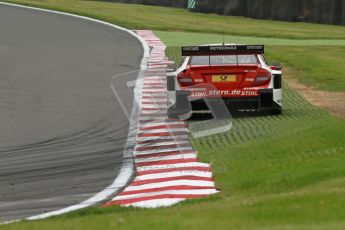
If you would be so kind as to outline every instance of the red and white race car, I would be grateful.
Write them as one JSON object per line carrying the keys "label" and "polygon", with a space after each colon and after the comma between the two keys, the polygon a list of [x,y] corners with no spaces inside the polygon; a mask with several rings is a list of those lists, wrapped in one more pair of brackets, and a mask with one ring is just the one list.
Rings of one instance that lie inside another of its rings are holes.
{"label": "red and white race car", "polygon": [[281,65],[270,66],[266,61],[264,55],[264,45],[228,45],[230,44],[216,45],[209,45],[182,47],[183,63],[174,73],[168,75],[169,106],[168,111],[170,117],[174,117],[188,108],[186,108],[186,99],[188,96],[193,111],[198,110],[207,110],[207,104],[204,100],[221,99],[232,110],[248,110],[267,111],[273,114],[282,114],[282,100]]}

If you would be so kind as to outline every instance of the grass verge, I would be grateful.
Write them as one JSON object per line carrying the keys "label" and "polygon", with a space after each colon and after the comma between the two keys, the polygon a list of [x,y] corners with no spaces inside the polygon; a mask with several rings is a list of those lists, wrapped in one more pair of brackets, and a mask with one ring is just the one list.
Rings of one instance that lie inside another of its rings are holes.
{"label": "grass verge", "polygon": [[[285,103],[284,115],[278,116],[243,117],[235,119],[233,128],[230,132],[194,140],[193,144],[199,151],[200,160],[207,162],[212,162],[215,179],[222,192],[206,199],[188,201],[170,208],[152,209],[154,210],[114,207],[105,209],[93,208],[41,221],[23,222],[0,226],[0,229],[36,229],[134,229],[179,229],[183,228],[196,229],[344,229],[345,225],[343,208],[345,204],[344,194],[345,190],[345,124],[343,120],[334,118],[327,113],[311,105],[285,85],[284,93]],[[300,59],[302,67],[294,66],[293,57],[300,52],[300,48],[290,47],[269,47],[268,57],[279,59],[284,56],[283,62],[299,77],[303,78],[302,72],[309,71],[308,66],[323,62],[322,59],[304,65],[306,52],[310,59],[320,52],[325,52],[316,56],[330,61],[318,70],[320,76],[337,65],[338,58],[342,58],[342,48],[335,47],[331,52],[327,52],[328,47],[318,47],[319,51],[313,51],[303,47]],[[96,14],[94,8],[88,8],[84,5],[80,6],[78,1],[27,1],[19,2],[32,2],[43,7],[57,8],[103,19],[102,13],[106,9],[100,8],[100,15]],[[178,48],[169,48],[168,55],[177,60],[179,59]],[[82,2],[97,7],[105,3]],[[286,51],[282,52],[283,48],[295,53],[285,55]],[[114,14],[114,9],[110,7],[107,15]],[[44,5],[52,2],[57,5]]]}
{"label": "grass verge", "polygon": [[343,195],[345,191],[345,134],[345,121],[334,118],[325,112],[311,105],[303,99],[294,91],[285,86],[284,94],[285,102],[285,110],[282,116],[250,116],[235,119],[231,132],[194,140],[193,144],[199,152],[200,160],[212,163],[217,186],[222,192],[205,199],[188,201],[169,208],[149,209],[140,209],[115,207],[103,209],[99,208],[93,208],[41,221],[22,222],[0,227],[0,229],[30,229],[34,230],[47,229],[141,229],[145,228],[154,229],[259,229],[343,229],[345,225],[343,208],[345,204],[345,199]]}
{"label": "grass verge", "polygon": [[288,67],[290,71],[290,77],[296,78],[300,82],[306,85],[322,90],[344,92],[345,90],[345,47],[323,46],[305,46],[301,47],[291,46],[269,46],[266,53],[269,59],[274,60],[278,60]]}
{"label": "grass verge", "polygon": [[345,39],[297,39],[275,38],[266,37],[244,36],[228,35],[204,33],[192,32],[183,32],[161,31],[154,31],[164,42],[170,46],[175,47],[187,45],[205,44],[216,43],[222,43],[224,38],[225,43],[244,44],[260,44],[280,46],[345,46]]}
{"label": "grass verge", "polygon": [[[345,66],[344,62],[345,58],[345,46],[290,46],[290,44],[285,45],[282,41],[280,46],[266,46],[265,52],[268,60],[275,60],[281,62],[284,68],[288,68],[289,76],[296,79],[300,82],[309,86],[322,90],[344,92],[345,90]],[[178,63],[182,61],[180,48],[175,46],[168,46],[168,55]],[[175,45],[177,44],[182,45],[185,37],[180,38],[175,34],[174,39],[170,38],[166,39],[163,35],[162,39],[165,43]],[[199,37],[194,39],[194,44],[205,44],[215,42],[210,40],[207,34],[205,38],[200,34]]]}
{"label": "grass verge", "polygon": [[[192,13],[184,9],[127,4],[114,3],[95,1],[71,0],[7,0],[6,2],[18,3],[33,6],[74,13],[99,19],[133,29],[141,29],[164,30],[155,32],[161,37],[164,42],[170,46],[178,46],[222,42],[224,32],[224,41],[238,43],[262,43],[266,45],[291,46],[282,48],[278,47],[270,49],[269,53],[273,58],[291,66],[298,72],[293,74],[302,83],[314,86],[319,89],[326,90],[344,91],[345,87],[344,79],[345,71],[344,65],[345,55],[344,48],[334,46],[345,46],[345,27],[304,23],[296,23],[249,19],[241,17],[234,17],[197,13]],[[179,30],[185,32],[169,32],[169,30]],[[314,48],[317,46],[332,46],[331,48],[325,47]],[[192,33],[187,31],[195,31],[204,33]]]}
{"label": "grass verge", "polygon": [[224,16],[214,14],[192,13],[185,9],[181,9],[129,4],[124,4],[94,1],[72,0],[6,0],[6,2],[17,3],[33,6],[74,13],[104,20],[122,26],[132,29],[144,29],[171,31],[183,31],[224,34],[260,37],[288,38],[295,39],[345,39],[345,27],[307,23],[296,23],[276,21],[259,20],[240,17]]}

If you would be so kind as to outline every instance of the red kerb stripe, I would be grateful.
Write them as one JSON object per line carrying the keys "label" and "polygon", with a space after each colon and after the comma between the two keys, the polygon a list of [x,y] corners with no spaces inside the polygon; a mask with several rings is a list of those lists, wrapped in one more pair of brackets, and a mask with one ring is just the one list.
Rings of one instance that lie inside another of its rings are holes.
{"label": "red kerb stripe", "polygon": [[151,126],[145,127],[141,127],[140,130],[152,130],[157,129],[172,128],[185,128],[188,126],[185,124],[176,124],[170,125],[166,124],[168,125]]}
{"label": "red kerb stripe", "polygon": [[149,150],[166,149],[172,148],[185,147],[191,147],[191,144],[189,143],[184,143],[182,144],[172,144],[168,145],[154,146],[144,146],[135,148],[135,151],[144,151]]}
{"label": "red kerb stripe", "polygon": [[173,156],[175,155],[186,154],[192,154],[197,152],[193,150],[184,150],[182,151],[172,151],[161,153],[144,154],[142,155],[136,155],[135,158],[140,159],[155,157]]}
{"label": "red kerb stripe", "polygon": [[197,162],[197,158],[187,158],[189,159],[184,159],[168,160],[156,161],[152,162],[148,162],[136,163],[137,168],[138,167],[149,166],[160,165],[175,164],[184,163]]}
{"label": "red kerb stripe", "polygon": [[121,192],[119,195],[120,196],[130,195],[144,193],[158,192],[172,190],[187,190],[204,189],[214,189],[214,187],[210,186],[204,186],[206,187],[198,186],[192,186],[184,185],[180,185],[178,186],[169,186],[157,188],[147,189],[136,190],[128,191]]}

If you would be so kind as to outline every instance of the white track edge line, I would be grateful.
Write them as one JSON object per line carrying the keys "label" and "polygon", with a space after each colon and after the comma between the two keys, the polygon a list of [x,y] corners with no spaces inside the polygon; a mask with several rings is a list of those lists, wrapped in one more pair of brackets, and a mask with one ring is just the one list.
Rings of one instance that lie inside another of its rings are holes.
{"label": "white track edge line", "polygon": [[[42,219],[67,213],[73,211],[92,206],[100,203],[108,199],[113,195],[120,192],[121,189],[128,184],[130,180],[135,174],[134,169],[134,162],[132,154],[126,150],[130,147],[128,138],[124,150],[124,156],[130,154],[130,159],[127,163],[132,166],[124,168],[124,163],[120,170],[121,172],[110,185],[92,197],[80,203],[75,205],[69,206],[65,208],[50,212],[25,218],[27,220],[33,220]],[[147,67],[147,58],[149,57],[150,49],[146,41],[134,32],[128,29],[106,22],[88,17],[69,13],[52,10],[9,3],[4,2],[0,2],[0,4],[5,5],[22,8],[45,12],[73,17],[86,20],[104,25],[120,30],[127,32],[134,37],[138,39],[142,46],[144,51],[143,57],[141,61],[140,68],[141,70],[145,70]],[[137,129],[129,127],[128,137],[132,136],[136,136]],[[132,112],[137,109],[133,106],[132,111],[131,118],[138,116],[137,112]],[[16,222],[21,220],[16,220],[12,221],[4,222],[5,223],[11,223]],[[134,92],[141,94],[140,90]],[[131,119],[132,121],[135,119]],[[135,101],[135,95],[134,98]]]}

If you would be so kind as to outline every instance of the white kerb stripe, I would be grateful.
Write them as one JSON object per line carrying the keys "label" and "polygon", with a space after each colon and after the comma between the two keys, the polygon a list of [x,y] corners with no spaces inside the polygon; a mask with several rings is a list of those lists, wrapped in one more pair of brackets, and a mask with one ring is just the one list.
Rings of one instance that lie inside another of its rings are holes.
{"label": "white kerb stripe", "polygon": [[158,133],[175,132],[185,132],[189,133],[189,129],[185,128],[162,128],[158,129],[144,130],[139,131],[138,135],[139,134],[149,134]]}
{"label": "white kerb stripe", "polygon": [[214,187],[215,185],[213,181],[197,180],[175,180],[173,181],[161,182],[135,186],[129,186],[123,191],[134,191],[146,189],[158,188],[170,186],[181,186],[185,185],[190,186],[211,187]]}
{"label": "white kerb stripe", "polygon": [[159,153],[163,153],[179,151],[191,151],[194,149],[191,146],[189,147],[183,147],[167,148],[160,149],[146,150],[138,150],[134,151],[134,154],[137,156],[147,155]]}
{"label": "white kerb stripe", "polygon": [[142,172],[154,170],[158,170],[175,169],[181,168],[192,167],[205,167],[210,168],[210,164],[197,162],[191,162],[187,163],[183,163],[169,164],[163,165],[147,166],[143,166],[137,167],[137,172]]}
{"label": "white kerb stripe", "polygon": [[180,171],[163,173],[151,174],[141,176],[137,176],[134,181],[138,181],[145,180],[163,178],[168,178],[182,176],[195,176],[207,178],[212,178],[212,173],[210,172],[198,171],[194,171],[190,170],[192,171]]}
{"label": "white kerb stripe", "polygon": [[167,145],[177,145],[177,146],[185,144],[189,144],[190,142],[188,140],[182,141],[172,141],[171,140],[164,142],[164,141],[157,143],[141,144],[136,144],[136,147],[157,147]]}
{"label": "white kerb stripe", "polygon": [[182,121],[174,121],[166,122],[168,121],[162,122],[157,122],[153,121],[151,122],[147,122],[140,125],[140,127],[152,127],[157,126],[172,125],[183,125],[186,123]]}
{"label": "white kerb stripe", "polygon": [[137,157],[135,160],[136,163],[143,163],[152,162],[152,163],[161,161],[166,160],[171,160],[188,159],[194,159],[196,158],[196,154],[181,154],[177,155],[167,156],[158,157],[140,158],[138,159]]}
{"label": "white kerb stripe", "polygon": [[130,195],[121,195],[114,198],[113,201],[118,201],[123,200],[136,198],[153,196],[160,195],[169,194],[178,195],[182,194],[193,195],[207,195],[214,194],[218,192],[216,189],[188,189],[184,190],[169,190],[156,192],[146,193],[142,193]]}
{"label": "white kerb stripe", "polygon": [[122,206],[129,207],[149,208],[166,207],[167,207],[183,201],[187,199],[177,198],[165,198],[163,199],[156,200],[152,200],[137,202],[125,205]]}
{"label": "white kerb stripe", "polygon": [[137,140],[140,141],[157,141],[164,140],[168,139],[169,140],[173,138],[183,138],[188,139],[188,135],[184,134],[182,135],[166,136],[161,136],[145,137],[138,137]]}

